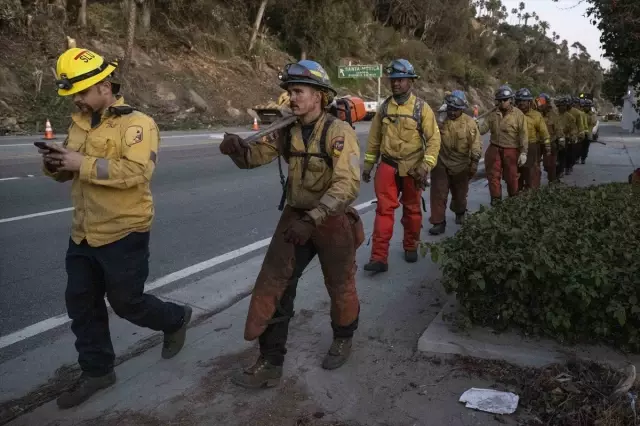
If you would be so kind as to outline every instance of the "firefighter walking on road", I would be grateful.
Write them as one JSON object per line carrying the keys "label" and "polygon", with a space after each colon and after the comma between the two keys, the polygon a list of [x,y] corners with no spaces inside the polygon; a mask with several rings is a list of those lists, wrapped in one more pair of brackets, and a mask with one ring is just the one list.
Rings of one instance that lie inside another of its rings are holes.
{"label": "firefighter walking on road", "polygon": [[114,384],[116,380],[114,369],[115,356],[109,330],[109,316],[104,298],[105,294],[115,314],[139,326],[165,332],[161,354],[162,358],[172,358],[182,349],[193,310],[189,307],[163,301],[144,292],[144,285],[149,273],[149,242],[154,213],[154,205],[149,183],[155,170],[159,147],[159,129],[152,118],[126,104],[119,92],[120,84],[114,79],[117,65],[86,49],[71,48],[58,57],[56,75],[59,95],[71,98],[80,111],[72,115],[72,122],[63,146],[52,144],[38,151],[44,156],[44,173],[59,182],[72,181],[71,194],[74,209],[71,231],[65,262],[68,278],[65,293],[66,306],[76,340],[75,344],[82,373],[78,381],[57,399],[58,406],[64,409],[79,405],[97,392]]}
{"label": "firefighter walking on road", "polygon": [[558,182],[558,171],[559,153],[565,150],[565,141],[564,132],[560,122],[559,114],[552,108],[551,99],[546,93],[541,93],[537,99],[538,110],[542,113],[551,139],[551,154],[543,157],[544,168],[547,173],[547,177],[550,184]]}
{"label": "firefighter walking on road", "polygon": [[582,144],[581,155],[581,163],[585,164],[589,153],[590,143],[594,140],[593,129],[597,123],[597,115],[592,111],[593,103],[590,99],[582,99],[581,104],[582,110],[586,116],[586,134]]}
{"label": "firefighter walking on road", "polygon": [[574,115],[570,112],[571,106],[571,98],[566,96],[560,96],[555,102],[559,113],[558,115],[560,127],[561,127],[565,138],[565,149],[560,151],[559,152],[559,167],[561,171],[557,176],[561,178],[564,174],[569,175],[573,172],[573,155],[579,135],[578,127]]}
{"label": "firefighter walking on road", "polygon": [[366,271],[383,272],[388,270],[388,260],[389,242],[393,233],[395,211],[402,202],[403,207],[402,224],[404,228],[403,246],[407,262],[417,262],[417,247],[422,226],[422,193],[427,184],[428,173],[435,167],[440,146],[440,133],[434,112],[426,102],[419,98],[411,91],[413,80],[418,78],[412,65],[405,59],[391,61],[385,71],[390,80],[393,95],[384,101],[372,121],[364,162],[363,180],[370,183],[372,167],[380,160],[375,176],[374,186],[377,199],[377,207],[372,240],[373,244],[370,261],[364,268]]}
{"label": "firefighter walking on road", "polygon": [[550,136],[544,119],[541,113],[532,108],[533,96],[529,89],[525,88],[521,88],[516,92],[515,97],[518,108],[525,114],[527,126],[528,143],[527,160],[526,164],[520,167],[519,190],[536,189],[540,187],[541,176],[540,165],[540,158],[542,154],[546,157],[551,156]]}
{"label": "firefighter walking on road", "polygon": [[494,97],[498,108],[487,116],[486,120],[480,125],[480,135],[490,132],[490,144],[485,153],[485,164],[491,199],[491,204],[494,205],[502,199],[501,179],[506,180],[508,196],[515,196],[518,192],[518,168],[527,164],[528,138],[526,119],[523,113],[513,105],[514,93],[509,86],[502,86],[496,92]]}
{"label": "firefighter walking on road", "polygon": [[275,386],[281,380],[290,318],[294,315],[294,303],[299,278],[317,253],[331,302],[331,325],[333,332],[333,342],[322,363],[323,369],[335,369],[343,365],[350,357],[353,335],[358,326],[360,307],[355,283],[356,251],[364,239],[363,225],[357,212],[351,205],[358,195],[360,184],[360,149],[355,130],[349,125],[324,111],[336,94],[323,67],[315,61],[303,60],[297,63],[287,65],[281,75],[281,87],[289,91],[291,111],[298,119],[292,126],[275,132],[255,143],[248,143],[236,135],[226,134],[220,146],[220,151],[231,158],[240,169],[252,169],[272,162],[282,156],[288,164],[288,178],[284,187],[286,203],[266,254],[253,290],[245,326],[244,338],[249,341],[259,339],[260,356],[254,365],[234,377],[233,382],[241,387],[256,388]]}
{"label": "firefighter walking on road", "polygon": [[586,121],[586,116],[583,111],[579,109],[580,105],[580,98],[569,96],[567,99],[569,108],[569,112],[575,120],[578,131],[577,138],[568,150],[568,165],[566,174],[569,175],[573,173],[573,168],[580,159],[582,152],[583,142],[586,137],[587,124]]}
{"label": "firefighter walking on road", "polygon": [[477,172],[478,164],[482,154],[482,144],[478,128],[475,120],[463,112],[468,107],[462,95],[449,95],[444,98],[447,106],[447,118],[443,124],[441,135],[441,145],[437,163],[431,173],[430,198],[431,217],[430,221],[433,226],[428,232],[432,235],[444,234],[446,226],[445,214],[449,191],[452,197],[450,208],[456,214],[456,224],[462,224],[467,210],[467,197],[470,181]]}

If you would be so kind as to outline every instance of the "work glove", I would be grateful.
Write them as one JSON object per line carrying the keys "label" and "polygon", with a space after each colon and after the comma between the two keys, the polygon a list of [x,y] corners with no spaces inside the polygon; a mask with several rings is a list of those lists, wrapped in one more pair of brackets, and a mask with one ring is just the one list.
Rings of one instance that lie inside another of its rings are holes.
{"label": "work glove", "polygon": [[233,134],[225,133],[223,140],[220,145],[220,152],[225,155],[232,155],[243,154],[250,145],[237,135]]}
{"label": "work glove", "polygon": [[524,152],[520,154],[518,160],[518,167],[522,167],[526,164],[527,160],[527,153],[524,153]]}
{"label": "work glove", "polygon": [[560,149],[564,149],[566,144],[566,142],[565,138],[559,138],[558,141],[558,145]]}
{"label": "work glove", "polygon": [[547,156],[551,155],[552,151],[551,146],[550,144],[545,144],[544,147],[544,155]]}
{"label": "work glove", "polygon": [[422,162],[407,172],[413,178],[420,189],[424,190],[428,185],[428,178],[429,168],[426,164]]}
{"label": "work glove", "polygon": [[470,165],[469,172],[469,180],[470,180],[476,175],[478,167],[478,162],[476,161],[472,161]]}
{"label": "work glove", "polygon": [[285,242],[290,243],[297,245],[303,245],[307,243],[311,236],[315,228],[315,224],[312,218],[305,214],[302,218],[296,220],[285,230],[284,237]]}
{"label": "work glove", "polygon": [[364,170],[362,174],[362,179],[364,182],[369,183],[371,180],[371,170]]}

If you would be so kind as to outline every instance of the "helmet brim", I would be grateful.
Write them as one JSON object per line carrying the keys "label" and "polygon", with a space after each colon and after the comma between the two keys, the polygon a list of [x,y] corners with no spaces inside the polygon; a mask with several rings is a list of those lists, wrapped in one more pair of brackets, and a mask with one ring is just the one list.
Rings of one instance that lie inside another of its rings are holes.
{"label": "helmet brim", "polygon": [[332,92],[333,96],[337,96],[337,91],[330,86],[323,84],[314,82],[310,80],[306,79],[291,79],[284,82],[280,83],[280,87],[286,90],[289,85],[294,84],[302,84],[328,90]]}
{"label": "helmet brim", "polygon": [[60,96],[69,96],[85,90],[94,85],[106,79],[112,72],[116,70],[115,66],[109,63],[106,68],[100,73],[96,75],[86,79],[73,84],[72,88],[67,90],[65,89],[58,89],[57,93]]}

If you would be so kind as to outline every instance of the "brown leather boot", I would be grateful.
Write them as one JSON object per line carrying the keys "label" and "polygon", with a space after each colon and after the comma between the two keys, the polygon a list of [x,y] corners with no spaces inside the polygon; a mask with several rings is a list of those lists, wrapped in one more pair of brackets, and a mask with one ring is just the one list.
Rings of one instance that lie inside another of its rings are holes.
{"label": "brown leather boot", "polygon": [[348,359],[350,357],[352,345],[352,338],[334,338],[334,339],[330,348],[322,363],[322,368],[329,370],[337,369],[345,363]]}
{"label": "brown leather boot", "polygon": [[256,389],[274,387],[278,385],[281,379],[283,370],[282,366],[276,366],[260,356],[255,364],[243,371],[237,374],[232,378],[232,382],[237,385],[245,388]]}
{"label": "brown leather boot", "polygon": [[116,381],[116,376],[113,371],[108,374],[98,377],[87,376],[84,372],[71,387],[57,398],[57,404],[60,409],[68,409],[79,405],[87,400],[96,393],[101,390],[112,386]]}

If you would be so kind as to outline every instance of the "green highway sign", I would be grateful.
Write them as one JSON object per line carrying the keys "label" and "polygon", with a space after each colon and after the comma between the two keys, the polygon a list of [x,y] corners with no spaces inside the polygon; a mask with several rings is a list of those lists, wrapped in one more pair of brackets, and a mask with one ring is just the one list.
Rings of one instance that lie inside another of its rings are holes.
{"label": "green highway sign", "polygon": [[338,66],[338,74],[339,78],[382,78],[382,66],[378,64],[379,65],[358,65]]}

